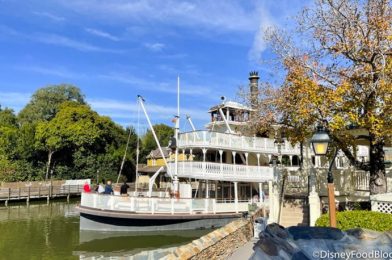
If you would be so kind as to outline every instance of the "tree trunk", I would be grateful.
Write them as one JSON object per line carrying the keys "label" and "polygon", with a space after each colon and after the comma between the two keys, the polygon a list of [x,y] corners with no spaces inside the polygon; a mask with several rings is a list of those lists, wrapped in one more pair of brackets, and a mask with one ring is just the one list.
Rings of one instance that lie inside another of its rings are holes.
{"label": "tree trunk", "polygon": [[55,151],[49,151],[48,156],[47,168],[46,170],[45,181],[47,181],[49,174],[51,168],[52,156],[54,152]]}
{"label": "tree trunk", "polygon": [[387,189],[386,184],[385,167],[384,160],[385,156],[383,148],[385,143],[381,142],[374,143],[376,144],[371,143],[369,149],[370,155],[370,161],[369,159],[370,167],[370,181],[369,186],[370,190],[370,194],[374,194],[385,193]]}

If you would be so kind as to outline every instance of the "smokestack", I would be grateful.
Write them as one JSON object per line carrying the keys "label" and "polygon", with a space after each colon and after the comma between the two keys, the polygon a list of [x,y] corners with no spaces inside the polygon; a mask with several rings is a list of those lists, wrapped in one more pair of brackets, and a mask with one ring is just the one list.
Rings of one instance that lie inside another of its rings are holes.
{"label": "smokestack", "polygon": [[250,88],[250,92],[251,104],[252,108],[255,108],[257,103],[258,93],[258,82],[259,78],[258,73],[257,71],[251,71],[249,74],[249,79],[250,83],[249,84]]}

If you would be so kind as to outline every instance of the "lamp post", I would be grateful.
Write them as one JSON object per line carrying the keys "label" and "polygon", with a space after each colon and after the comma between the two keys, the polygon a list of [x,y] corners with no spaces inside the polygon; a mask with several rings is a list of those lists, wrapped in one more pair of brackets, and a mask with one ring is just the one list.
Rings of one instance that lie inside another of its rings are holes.
{"label": "lamp post", "polygon": [[[339,153],[337,148],[334,155],[330,164],[329,164],[327,180],[328,180],[328,194],[329,216],[329,225],[332,227],[336,227],[336,220],[335,197],[335,186],[333,182],[332,167],[335,161],[336,155]],[[328,150],[328,146],[331,140],[327,132],[323,126],[318,126],[316,131],[310,140],[315,155],[326,155]]]}
{"label": "lamp post", "polygon": [[[330,227],[336,227],[336,220],[335,197],[335,189],[333,181],[332,168],[339,149],[336,149],[332,160],[329,166],[327,178],[328,184],[328,191],[329,211]],[[312,137],[310,141],[311,142],[314,153],[319,156],[327,154],[328,147],[331,140],[326,130],[322,126],[318,126],[316,133]]]}

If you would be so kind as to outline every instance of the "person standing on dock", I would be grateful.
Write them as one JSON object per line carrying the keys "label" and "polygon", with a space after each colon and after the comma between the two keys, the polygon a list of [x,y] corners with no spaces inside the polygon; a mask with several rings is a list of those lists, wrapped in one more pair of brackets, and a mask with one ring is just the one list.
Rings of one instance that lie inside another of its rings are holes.
{"label": "person standing on dock", "polygon": [[109,180],[108,180],[106,185],[105,188],[104,194],[113,194],[113,190],[111,185],[111,181]]}
{"label": "person standing on dock", "polygon": [[89,183],[88,185],[88,182],[85,182],[84,186],[83,187],[83,191],[88,193],[92,191],[91,190]]}
{"label": "person standing on dock", "polygon": [[128,191],[129,186],[124,180],[124,182],[120,188],[120,195],[127,195],[127,191]]}
{"label": "person standing on dock", "polygon": [[102,180],[102,183],[98,185],[97,190],[97,191],[99,194],[103,194],[105,191],[105,182],[106,181]]}

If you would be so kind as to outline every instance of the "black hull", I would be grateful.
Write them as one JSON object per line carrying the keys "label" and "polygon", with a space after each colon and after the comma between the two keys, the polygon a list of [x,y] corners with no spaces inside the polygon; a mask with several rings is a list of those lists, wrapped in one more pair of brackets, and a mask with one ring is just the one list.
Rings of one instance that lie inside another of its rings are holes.
{"label": "black hull", "polygon": [[241,217],[241,214],[232,213],[224,214],[155,214],[141,214],[129,212],[123,212],[93,209],[79,206],[78,209],[80,212],[80,229],[83,230],[110,231],[122,231],[145,232],[167,231],[207,229],[212,228],[221,227],[234,220]]}

